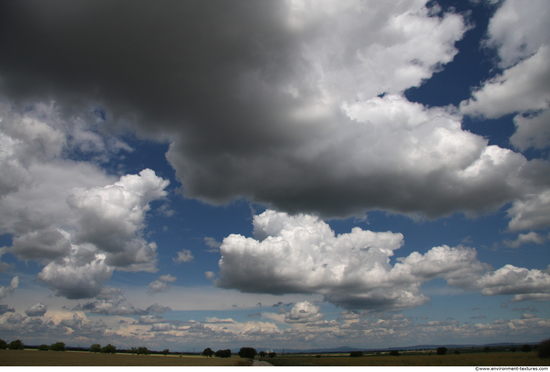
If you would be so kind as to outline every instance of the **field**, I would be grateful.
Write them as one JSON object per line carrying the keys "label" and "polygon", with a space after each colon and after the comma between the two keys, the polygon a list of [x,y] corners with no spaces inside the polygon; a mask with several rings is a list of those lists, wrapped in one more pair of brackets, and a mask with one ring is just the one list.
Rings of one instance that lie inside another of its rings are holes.
{"label": "field", "polygon": [[311,355],[293,356],[286,356],[282,358],[277,357],[269,362],[276,366],[546,366],[550,365],[550,360],[546,359],[540,359],[535,352],[526,353],[520,352],[495,352],[493,353],[473,353],[441,355],[415,354],[403,354],[398,356],[382,355],[368,355],[360,357],[338,356],[326,356],[316,357]]}
{"label": "field", "polygon": [[[379,355],[369,355],[355,358],[339,355],[324,355],[317,357],[310,355],[292,355],[278,356],[268,362],[276,366],[546,366],[550,365],[550,360],[538,358],[535,352],[526,353],[520,352],[495,352],[493,353],[474,353],[457,355],[453,354],[441,356],[437,355],[408,355],[404,354],[399,356]],[[206,358],[201,356],[157,355],[140,356],[128,354],[105,354],[71,351],[62,352],[30,350],[0,350],[0,366],[225,366],[246,365],[246,360],[236,356],[229,358]]]}

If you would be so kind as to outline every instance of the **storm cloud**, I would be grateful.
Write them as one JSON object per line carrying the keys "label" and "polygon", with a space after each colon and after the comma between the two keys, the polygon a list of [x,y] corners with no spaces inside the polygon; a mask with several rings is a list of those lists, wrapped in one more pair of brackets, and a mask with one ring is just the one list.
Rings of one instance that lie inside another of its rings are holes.
{"label": "storm cloud", "polygon": [[[140,134],[170,141],[167,157],[183,185],[184,195],[220,205],[242,196],[290,212],[314,213],[324,217],[345,217],[376,209],[405,213],[419,212],[431,218],[458,212],[477,213],[497,209],[513,200],[548,189],[539,179],[540,168],[514,152],[489,146],[483,138],[461,129],[461,115],[451,109],[429,108],[408,102],[403,96],[405,89],[420,85],[458,53],[454,45],[468,28],[462,16],[425,7],[425,1],[401,2],[293,2],[259,3],[254,1],[216,2],[215,6],[201,2],[133,2],[129,13],[127,2],[42,3],[35,0],[3,4],[1,33],[13,35],[0,41],[6,56],[0,64],[4,92],[19,105],[31,99],[54,100],[63,118],[82,112],[105,120],[105,127],[132,125]],[[518,175],[525,167],[537,170]],[[60,58],[68,48],[71,57]]]}

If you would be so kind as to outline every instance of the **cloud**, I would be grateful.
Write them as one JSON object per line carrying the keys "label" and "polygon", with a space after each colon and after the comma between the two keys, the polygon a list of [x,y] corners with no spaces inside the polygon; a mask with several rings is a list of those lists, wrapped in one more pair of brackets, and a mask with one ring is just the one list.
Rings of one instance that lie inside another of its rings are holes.
{"label": "cloud", "polygon": [[550,28],[544,18],[550,11],[545,0],[536,0],[531,2],[529,7],[525,7],[523,2],[516,0],[504,0],[490,20],[488,27],[488,37],[487,44],[497,48],[500,59],[500,66],[507,68],[516,64],[521,60],[531,56],[536,53],[540,46],[548,42],[550,38]]}
{"label": "cloud", "polygon": [[[144,310],[135,307],[131,304],[121,295],[119,291],[114,291],[104,290],[102,295],[100,295],[98,299],[88,302],[83,305],[79,304],[71,310],[76,311],[82,311],[95,314],[114,315],[145,315],[150,313],[150,309]],[[152,305],[153,309],[154,305]]]}
{"label": "cloud", "polygon": [[205,277],[209,280],[213,280],[215,278],[216,274],[214,272],[210,271],[206,271],[205,273]]}
{"label": "cloud", "polygon": [[170,286],[171,285],[167,283],[173,283],[177,278],[173,276],[168,274],[169,275],[164,275],[159,277],[159,279],[154,281],[149,284],[147,293],[151,295],[153,295],[157,293],[165,292],[169,290]]}
{"label": "cloud", "polygon": [[210,237],[205,237],[204,240],[206,245],[210,247],[211,248],[210,252],[219,252],[219,247],[220,247],[222,243],[215,240],[217,239]]}
{"label": "cloud", "polygon": [[[68,110],[78,110],[81,102],[101,104],[110,123],[122,122],[131,117],[143,134],[165,135],[171,142],[167,156],[183,185],[185,195],[213,203],[224,203],[242,196],[291,212],[317,213],[325,217],[356,215],[375,208],[404,213],[419,212],[434,218],[461,210],[473,213],[498,208],[524,192],[501,179],[512,178],[524,159],[504,153],[496,160],[482,138],[461,129],[459,116],[451,110],[429,108],[408,102],[401,94],[407,89],[421,84],[459,52],[454,46],[468,28],[459,14],[449,13],[438,16],[421,2],[391,3],[348,1],[335,4],[273,4],[268,7],[252,4],[233,6],[229,20],[223,7],[194,6],[190,13],[187,4],[156,4],[153,12],[145,2],[130,20],[122,5],[100,4],[61,5],[47,10],[36,4],[25,7],[14,6],[3,9],[6,13],[17,12],[18,23],[6,22],[3,27],[19,39],[2,42],[8,58],[0,68],[0,74],[5,75],[5,90],[14,99],[22,99],[30,93],[46,92]],[[132,21],[137,17],[158,27],[137,45],[121,39],[120,33],[108,31],[128,23],[128,32],[138,38],[144,32]],[[62,48],[57,36],[61,29],[77,58],[64,60],[64,68],[46,62]],[[136,79],[125,74],[111,75],[118,66],[134,65],[140,73],[140,89],[134,88]],[[36,49],[22,51],[14,45],[24,45],[28,34],[40,38]],[[40,54],[40,68],[32,69],[13,61],[32,60],[33,53]],[[199,44],[190,35],[206,27],[210,30]],[[107,68],[99,58],[107,49],[112,57]],[[93,14],[102,19],[101,26],[85,21]],[[488,172],[468,172],[481,164],[486,165]],[[37,16],[43,21],[38,35],[34,35]],[[69,71],[78,71],[78,79],[68,78]],[[90,86],[94,87],[95,97],[89,98]],[[186,86],[200,86],[204,89],[190,90]],[[163,14],[162,23],[152,14]],[[36,86],[31,82],[43,81],[45,85]],[[96,45],[101,45],[101,52],[94,52]],[[182,46],[165,50],[166,45]],[[105,14],[116,15],[116,22]],[[84,42],[93,34],[93,42]],[[145,54],[148,59],[134,57]],[[49,27],[52,18],[56,27]]]}
{"label": "cloud", "polygon": [[37,303],[37,304],[32,306],[28,308],[25,312],[29,317],[38,316],[44,316],[48,309],[47,305],[41,303]]}
{"label": "cloud", "polygon": [[150,208],[149,203],[154,200],[164,198],[167,194],[164,189],[170,182],[155,175],[154,171],[146,168],[137,175],[126,175],[121,177],[119,181],[107,186],[88,189],[73,189],[73,193],[67,198],[67,202],[79,215],[78,226],[79,230],[75,238],[76,243],[82,244],[87,243],[93,244],[99,250],[106,253],[106,265],[115,266],[120,270],[156,272],[156,244],[146,242],[139,234],[144,227],[145,214]]}
{"label": "cloud", "polygon": [[[156,272],[156,246],[155,242],[147,243],[141,236],[141,231],[144,227],[145,214],[149,209],[149,201],[166,196],[164,188],[169,184],[149,169],[145,169],[138,175],[123,175],[118,182],[103,187],[81,188],[73,188],[66,201],[74,213],[73,228],[77,233],[73,236],[60,229],[34,232],[14,240],[14,250],[25,257],[57,259],[48,263],[38,275],[38,278],[48,284],[57,294],[71,299],[96,297],[101,291],[103,282],[110,280],[113,270]],[[45,236],[52,238],[41,242],[36,246],[31,244]]]}
{"label": "cloud", "polygon": [[114,268],[105,264],[106,255],[88,250],[84,248],[80,248],[74,252],[71,256],[66,257],[59,261],[53,261],[46,265],[38,275],[37,278],[48,284],[53,291],[59,296],[63,296],[69,299],[91,298],[100,294],[103,288],[102,283],[110,280]]}
{"label": "cloud", "polygon": [[502,73],[483,83],[481,87],[473,92],[471,99],[463,101],[460,105],[461,112],[472,115],[479,115],[489,118],[497,118],[507,114],[521,112],[513,118],[517,132],[510,138],[510,142],[522,152],[530,148],[543,149],[550,146],[550,132],[545,124],[550,114],[550,68],[546,62],[550,56],[550,29],[543,17],[549,14],[548,4],[543,0],[533,1],[528,8],[519,0],[505,0],[489,21],[487,46],[496,48],[500,58],[499,67],[504,69]]}
{"label": "cloud", "polygon": [[513,294],[512,302],[523,301],[527,300],[542,301],[550,300],[550,275],[540,270],[534,269],[530,270],[523,268],[519,268],[512,265],[505,265],[505,266],[493,272],[488,272],[476,280],[474,286],[481,289],[481,293],[485,295],[500,295],[504,294],[509,295]]}
{"label": "cloud", "polygon": [[5,297],[9,294],[13,293],[13,292],[19,285],[19,278],[20,277],[16,276],[11,279],[10,283],[11,284],[7,287],[0,286],[0,299],[4,298]]}
{"label": "cloud", "polygon": [[2,315],[8,312],[15,312],[15,309],[13,308],[9,308],[8,305],[2,304],[0,304],[0,315]]}
{"label": "cloud", "polygon": [[177,279],[177,278],[169,274],[165,275],[163,275],[159,277],[159,280],[171,283],[175,282]]}
{"label": "cloud", "polygon": [[175,258],[172,260],[176,263],[180,263],[191,262],[194,258],[190,250],[185,249],[181,250],[183,251],[177,252],[177,258]]}
{"label": "cloud", "polygon": [[[142,135],[169,141],[170,145],[166,155],[183,187],[183,194],[212,204],[223,204],[242,197],[292,213],[314,213],[323,217],[350,217],[374,208],[403,214],[420,213],[432,219],[459,211],[473,214],[494,210],[512,201],[547,190],[547,185],[526,186],[533,180],[520,177],[517,172],[531,164],[523,156],[487,144],[486,140],[461,128],[462,115],[453,108],[429,108],[405,100],[403,91],[422,84],[458,53],[454,45],[468,29],[461,14],[437,12],[423,1],[406,2],[350,1],[337,2],[284,2],[272,4],[232,4],[229,18],[225,6],[210,7],[200,3],[143,3],[130,15],[123,4],[85,2],[46,7],[38,3],[5,6],[0,10],[6,15],[0,31],[11,35],[0,42],[6,56],[0,65],[4,94],[18,104],[30,100],[49,103],[54,98],[58,119],[67,123],[67,134],[84,130],[86,135],[70,135],[82,149],[107,149],[105,138],[93,126],[78,123],[100,120],[107,127],[130,128]],[[107,263],[143,269],[146,264],[134,264],[136,253],[127,253],[107,258]],[[113,250],[94,230],[94,224],[78,233],[80,239],[92,239]],[[48,136],[55,154],[64,141],[70,147],[70,141],[52,131]],[[132,251],[151,258],[145,242],[134,239]],[[57,56],[69,46],[73,56],[60,62]],[[125,32],[140,43],[131,42],[118,31],[121,23],[126,25]],[[145,34],[135,19],[155,26]],[[494,27],[494,40],[503,40]],[[101,57],[107,53],[111,57],[108,63]],[[202,35],[199,43],[193,35]],[[35,47],[20,49],[30,43]]]}
{"label": "cloud", "polygon": [[208,317],[205,319],[205,323],[213,323],[222,324],[226,323],[231,324],[236,323],[233,319],[229,318],[225,319],[220,319],[216,317]]}
{"label": "cloud", "polygon": [[169,183],[147,168],[138,175],[124,175],[118,181],[90,162],[82,162],[69,159],[76,150],[83,152],[84,137],[92,139],[96,144],[91,151],[96,155],[117,153],[120,149],[131,150],[121,142],[105,134],[95,133],[85,134],[94,125],[87,122],[86,114],[64,117],[58,105],[33,103],[22,110],[5,99],[0,106],[0,140],[3,144],[1,178],[15,181],[13,185],[0,185],[0,210],[0,233],[13,235],[13,245],[2,251],[11,253],[24,260],[36,260],[45,266],[37,278],[50,285],[56,294],[76,298],[93,297],[102,291],[102,282],[109,280],[114,269],[130,271],[156,271],[156,244],[143,240],[142,231],[145,226],[145,216],[151,201],[165,197],[164,189]]}
{"label": "cloud", "polygon": [[10,252],[17,255],[21,259],[41,259],[41,258],[53,260],[57,258],[67,256],[70,252],[71,248],[70,235],[63,230],[50,228],[40,230],[31,232],[23,236],[13,239],[13,244]]}
{"label": "cloud", "polygon": [[172,310],[169,306],[165,306],[159,305],[155,303],[147,308],[146,311],[149,313],[154,313],[152,312],[158,313],[162,313],[170,311],[172,311]]}
{"label": "cloud", "polygon": [[511,208],[507,212],[509,218],[511,218],[509,225],[510,231],[544,229],[550,227],[550,217],[547,212],[550,207],[550,189],[539,194],[529,195],[527,197],[514,201]]}
{"label": "cloud", "polygon": [[289,293],[314,293],[323,294],[325,300],[348,309],[362,309],[378,311],[396,311],[420,306],[430,299],[419,291],[422,284],[435,278],[443,278],[449,285],[469,290],[476,290],[485,295],[514,295],[513,302],[529,299],[544,300],[550,284],[550,274],[536,270],[529,270],[508,265],[496,271],[479,261],[475,249],[460,246],[452,248],[447,246],[434,247],[425,253],[413,252],[406,257],[397,258],[394,265],[390,265],[390,257],[403,245],[403,235],[398,233],[365,231],[356,227],[350,232],[336,236],[327,224],[314,216],[301,214],[294,217],[282,212],[268,211],[254,217],[254,239],[232,234],[225,238],[221,247],[220,277],[214,281],[217,287],[237,289],[243,292],[280,294]]}
{"label": "cloud", "polygon": [[[548,80],[550,69],[546,62],[550,56],[550,46],[541,46],[535,55],[506,70],[500,75],[484,83],[482,87],[472,93],[473,99],[461,102],[461,112],[467,114],[482,115],[488,118],[497,118],[506,114],[534,110],[544,110],[549,108],[550,100],[550,84]],[[516,121],[516,126],[521,123]]]}
{"label": "cloud", "polygon": [[140,324],[150,324],[167,323],[167,319],[166,321],[162,316],[156,315],[143,315],[145,316],[140,316],[139,321]]}
{"label": "cloud", "polygon": [[513,308],[512,311],[518,311],[523,312],[527,311],[534,312],[538,312],[538,311],[535,306],[531,305],[531,306],[520,308]]}
{"label": "cloud", "polygon": [[550,110],[543,110],[545,111],[535,113],[516,115],[513,120],[516,127],[516,131],[510,138],[510,143],[521,151],[525,151],[531,147],[537,149],[544,149],[549,146],[550,140],[550,130],[547,124],[550,120]]}
{"label": "cloud", "polygon": [[517,239],[512,241],[508,239],[504,240],[504,245],[511,248],[517,248],[525,244],[541,244],[547,239],[544,237],[532,231],[526,234],[519,234]]}
{"label": "cloud", "polygon": [[159,280],[155,280],[149,284],[147,293],[151,295],[168,291],[170,287],[168,283]]}
{"label": "cloud", "polygon": [[285,323],[313,323],[318,322],[324,320],[324,315],[321,311],[320,307],[306,301],[297,303],[294,306],[289,312],[285,313]]}

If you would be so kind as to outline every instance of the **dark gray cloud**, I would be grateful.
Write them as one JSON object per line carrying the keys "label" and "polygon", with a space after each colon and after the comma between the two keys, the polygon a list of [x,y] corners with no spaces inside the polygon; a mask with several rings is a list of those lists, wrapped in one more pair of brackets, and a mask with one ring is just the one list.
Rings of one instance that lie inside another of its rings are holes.
{"label": "dark gray cloud", "polygon": [[8,305],[2,304],[0,304],[0,315],[2,315],[8,312],[15,312],[15,309],[13,308],[9,308]]}
{"label": "dark gray cloud", "polygon": [[[0,3],[0,46],[4,56],[0,62],[1,92],[17,104],[54,101],[61,117],[78,117],[87,122],[102,120],[106,129],[118,125],[171,142],[166,156],[183,185],[184,195],[220,205],[240,196],[290,212],[316,213],[324,217],[344,217],[361,214],[372,208],[401,213],[420,213],[432,218],[460,211],[473,214],[497,209],[517,199],[509,216],[516,219],[513,229],[546,228],[549,221],[521,220],[522,212],[549,188],[547,161],[528,162],[522,155],[487,145],[487,140],[461,129],[462,116],[454,109],[427,108],[408,102],[402,95],[406,89],[421,84],[457,54],[454,44],[468,30],[461,15],[449,13],[437,16],[420,2],[372,1],[321,2],[316,4],[283,2],[259,3],[255,1],[215,2],[80,1],[76,2],[26,0]],[[111,255],[106,261],[115,266],[132,265],[137,248]],[[106,147],[103,142],[90,139],[76,145],[85,148]],[[5,184],[6,191],[18,186]],[[90,237],[82,230],[81,239]]]}
{"label": "dark gray cloud", "polygon": [[[315,212],[327,217],[354,215],[376,208],[405,213],[420,212],[432,218],[457,211],[478,212],[495,209],[526,193],[514,177],[526,159],[507,153],[497,154],[486,149],[486,141],[460,129],[460,116],[444,110],[426,110],[397,97],[406,89],[420,84],[457,53],[454,44],[466,30],[462,17],[453,13],[437,18],[420,3],[376,2],[369,4],[351,1],[334,6],[324,2],[313,6],[285,3],[231,2],[130,2],[84,1],[72,3],[27,1],[1,4],[0,46],[5,56],[0,63],[3,93],[16,102],[54,99],[62,114],[100,116],[107,123],[130,124],[140,132],[167,138],[171,143],[167,156],[182,183],[185,195],[213,203],[223,203],[242,196],[292,212]],[[121,265],[133,257],[111,257],[112,264]],[[416,33],[405,33],[406,25],[414,25]],[[376,98],[380,93],[390,94],[384,98]]]}
{"label": "dark gray cloud", "polygon": [[22,259],[54,259],[68,255],[71,248],[70,236],[66,233],[64,234],[57,229],[51,229],[38,230],[20,237],[13,239],[13,244],[10,252],[15,254]]}
{"label": "dark gray cloud", "polygon": [[159,305],[156,303],[154,304],[150,306],[146,309],[148,313],[162,313],[170,311],[172,311],[171,307]]}

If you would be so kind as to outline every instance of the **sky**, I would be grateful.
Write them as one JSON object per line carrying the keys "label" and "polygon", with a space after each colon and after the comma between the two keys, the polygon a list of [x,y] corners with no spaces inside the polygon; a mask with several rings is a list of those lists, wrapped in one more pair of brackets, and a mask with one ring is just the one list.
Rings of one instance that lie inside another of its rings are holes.
{"label": "sky", "polygon": [[205,348],[309,349],[348,346],[367,349],[433,344],[535,343],[550,337],[550,22],[550,4],[547,0],[407,1],[303,1],[95,1],[19,0],[0,3],[0,339],[21,339],[27,346],[63,342],[74,347],[110,343],[119,348],[145,346],[152,350],[201,351]]}

